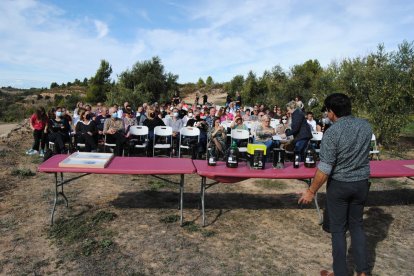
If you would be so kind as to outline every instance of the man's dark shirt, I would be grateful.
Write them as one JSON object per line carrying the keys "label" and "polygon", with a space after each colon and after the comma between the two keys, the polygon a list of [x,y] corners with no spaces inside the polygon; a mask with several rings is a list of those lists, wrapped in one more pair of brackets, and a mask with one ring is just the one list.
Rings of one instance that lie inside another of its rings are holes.
{"label": "man's dark shirt", "polygon": [[365,120],[351,116],[346,116],[338,119],[324,134],[321,143],[319,170],[328,175],[332,178],[338,181],[350,182],[368,179],[370,174],[369,158],[369,154],[372,135],[372,129],[369,123]]}

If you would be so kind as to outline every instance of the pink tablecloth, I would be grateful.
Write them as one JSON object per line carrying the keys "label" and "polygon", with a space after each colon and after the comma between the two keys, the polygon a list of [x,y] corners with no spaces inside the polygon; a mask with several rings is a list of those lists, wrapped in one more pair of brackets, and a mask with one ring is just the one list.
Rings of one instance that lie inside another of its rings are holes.
{"label": "pink tablecloth", "polygon": [[39,172],[43,172],[84,173],[107,174],[128,174],[151,175],[162,175],[185,174],[191,174],[196,172],[196,171],[191,159],[182,158],[178,159],[169,158],[125,157],[114,157],[106,168],[101,169],[99,168],[73,168],[59,167],[58,163],[65,159],[69,155],[55,155],[37,167]]}
{"label": "pink tablecloth", "polygon": [[[245,162],[239,163],[239,168],[227,168],[224,162],[218,162],[217,166],[208,166],[206,160],[194,160],[194,164],[198,175],[224,183],[231,183],[250,178],[288,179],[308,179],[313,178],[316,168],[313,169],[304,167],[302,163],[298,169],[293,168],[292,163],[286,163],[284,169],[273,169],[271,164],[266,164],[266,168],[263,170],[250,169]],[[376,178],[414,177],[414,160],[385,160],[383,161],[370,161],[371,171],[371,177]]]}

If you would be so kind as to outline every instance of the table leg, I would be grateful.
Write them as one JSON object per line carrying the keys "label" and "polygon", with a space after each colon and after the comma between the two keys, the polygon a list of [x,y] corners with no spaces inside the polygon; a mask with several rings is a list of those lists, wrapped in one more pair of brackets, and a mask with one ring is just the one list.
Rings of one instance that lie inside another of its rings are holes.
{"label": "table leg", "polygon": [[[317,195],[318,197],[318,192],[316,192],[314,197],[314,201],[316,208],[319,218],[319,225],[322,225],[323,221],[323,217],[320,211],[320,208],[318,202]],[[312,179],[309,179],[305,181],[308,184],[309,188],[312,182]]]}
{"label": "table leg", "polygon": [[55,174],[55,195],[54,202],[51,214],[51,225],[53,225],[54,219],[54,215],[56,207],[58,195],[58,177],[56,172]]}
{"label": "table leg", "polygon": [[66,203],[66,207],[68,207],[68,200],[64,193],[64,182],[63,173],[59,173],[61,174],[60,186],[61,184],[61,192],[58,194],[61,194],[63,198],[64,198]]}
{"label": "table leg", "polygon": [[318,204],[318,198],[317,200],[318,193],[316,192],[315,194],[314,201],[317,211],[317,212],[319,216],[319,225],[322,225],[323,223],[323,217],[320,211],[320,208]]}
{"label": "table leg", "polygon": [[180,226],[183,226],[183,201],[184,185],[184,174],[181,174],[180,185]]}
{"label": "table leg", "polygon": [[202,177],[201,182],[201,195],[202,219],[202,223],[203,227],[204,227],[206,223],[205,212],[205,192],[206,178],[204,177]]}

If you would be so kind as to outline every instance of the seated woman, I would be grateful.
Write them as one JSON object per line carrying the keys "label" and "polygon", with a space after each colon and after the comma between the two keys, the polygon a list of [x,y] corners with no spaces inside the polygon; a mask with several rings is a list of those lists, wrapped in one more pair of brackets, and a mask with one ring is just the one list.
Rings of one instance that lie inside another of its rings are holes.
{"label": "seated woman", "polygon": [[262,144],[266,145],[267,149],[267,152],[269,152],[269,154],[272,147],[279,146],[278,142],[273,140],[273,137],[276,133],[275,129],[270,126],[270,117],[267,115],[263,115],[261,118],[261,124],[256,127],[254,143],[257,144]]}
{"label": "seated woman", "polygon": [[232,129],[239,129],[248,130],[247,126],[244,123],[241,117],[237,116],[231,124],[230,127]]}
{"label": "seated woman", "polygon": [[65,147],[65,143],[70,142],[70,136],[69,134],[70,130],[70,126],[68,121],[64,118],[64,114],[62,112],[62,107],[57,107],[55,112],[54,117],[50,117],[47,128],[49,132],[48,138],[51,143],[52,141],[55,145],[55,152],[58,154],[68,151]]}
{"label": "seated woman", "polygon": [[152,149],[154,136],[154,130],[156,126],[165,126],[165,124],[161,118],[160,119],[157,113],[156,115],[156,110],[151,107],[147,109],[146,119],[143,121],[143,125],[148,127],[149,133],[148,132],[149,145],[149,149],[153,150]]}
{"label": "seated woman", "polygon": [[219,112],[217,117],[219,117],[221,122],[228,121],[233,121],[234,117],[235,116],[231,113],[229,111],[228,113],[226,109],[222,108],[220,108]]}
{"label": "seated woman", "polygon": [[124,127],[126,134],[127,139],[130,135],[129,131],[130,127],[139,124],[137,123],[137,119],[134,115],[130,107],[129,106],[129,110],[127,106],[126,112],[122,115],[124,115],[123,120]]}
{"label": "seated woman", "polygon": [[214,156],[218,157],[219,153],[220,154],[224,157],[225,156],[226,148],[226,140],[227,136],[226,131],[222,125],[220,123],[220,119],[218,118],[214,118],[213,122],[213,126],[209,131],[208,138],[209,136],[210,142],[209,147],[210,147]]}
{"label": "seated woman", "polygon": [[109,143],[113,143],[116,145],[114,153],[117,156],[121,156],[125,146],[126,148],[126,141],[124,127],[123,122],[121,118],[118,118],[117,108],[112,106],[109,110],[109,114],[111,118],[105,120],[103,132],[105,136],[106,134],[106,141]]}
{"label": "seated woman", "polygon": [[293,140],[293,136],[287,136],[285,133],[288,128],[289,130],[288,119],[286,115],[282,115],[280,123],[276,126],[275,132],[276,130],[276,135],[279,136],[282,141],[280,141],[281,147],[286,149],[286,148]]}
{"label": "seated woman", "polygon": [[95,123],[91,118],[89,111],[83,110],[82,110],[79,115],[79,120],[76,125],[75,130],[75,142],[76,144],[80,143],[84,143],[85,145],[85,151],[87,152],[91,152],[91,151],[95,152],[97,149],[97,138],[98,130]]}
{"label": "seated woman", "polygon": [[[232,123],[231,122],[230,128],[233,129],[244,130],[249,131],[248,127],[245,125],[241,117],[239,116],[238,115]],[[238,147],[246,147],[247,145],[247,140],[242,140],[238,139],[240,140],[236,140],[236,143]]]}

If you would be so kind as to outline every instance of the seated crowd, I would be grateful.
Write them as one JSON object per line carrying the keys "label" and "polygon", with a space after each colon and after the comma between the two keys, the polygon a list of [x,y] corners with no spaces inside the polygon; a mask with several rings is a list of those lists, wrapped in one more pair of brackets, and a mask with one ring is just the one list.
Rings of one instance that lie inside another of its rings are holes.
{"label": "seated crowd", "polygon": [[184,127],[197,127],[200,131],[199,139],[193,143],[191,158],[203,159],[208,149],[218,156],[224,157],[229,146],[230,140],[229,136],[232,129],[241,129],[248,130],[250,134],[249,142],[265,144],[267,148],[294,146],[294,150],[303,153],[312,136],[312,132],[322,132],[330,125],[325,115],[321,120],[315,120],[312,112],[304,113],[302,101],[297,100],[291,101],[283,108],[279,106],[268,107],[263,104],[257,104],[252,107],[240,106],[241,101],[229,102],[224,106],[220,106],[208,103],[202,104],[188,104],[183,100],[174,100],[169,103],[161,104],[156,103],[152,104],[145,103],[134,108],[126,101],[122,107],[115,105],[108,107],[99,102],[94,106],[78,102],[72,114],[64,107],[52,108],[47,114],[44,108],[40,108],[30,117],[30,126],[33,131],[34,140],[33,147],[26,152],[30,155],[37,154],[44,155],[46,146],[53,146],[54,153],[65,153],[76,150],[94,152],[101,150],[104,143],[114,144],[113,151],[115,155],[133,154],[135,145],[142,143],[142,137],[137,137],[130,132],[132,126],[144,126],[148,127],[147,148],[146,155],[151,156],[154,138],[154,129],[158,126],[168,126],[172,128],[170,156],[177,155],[180,139],[180,130]]}

